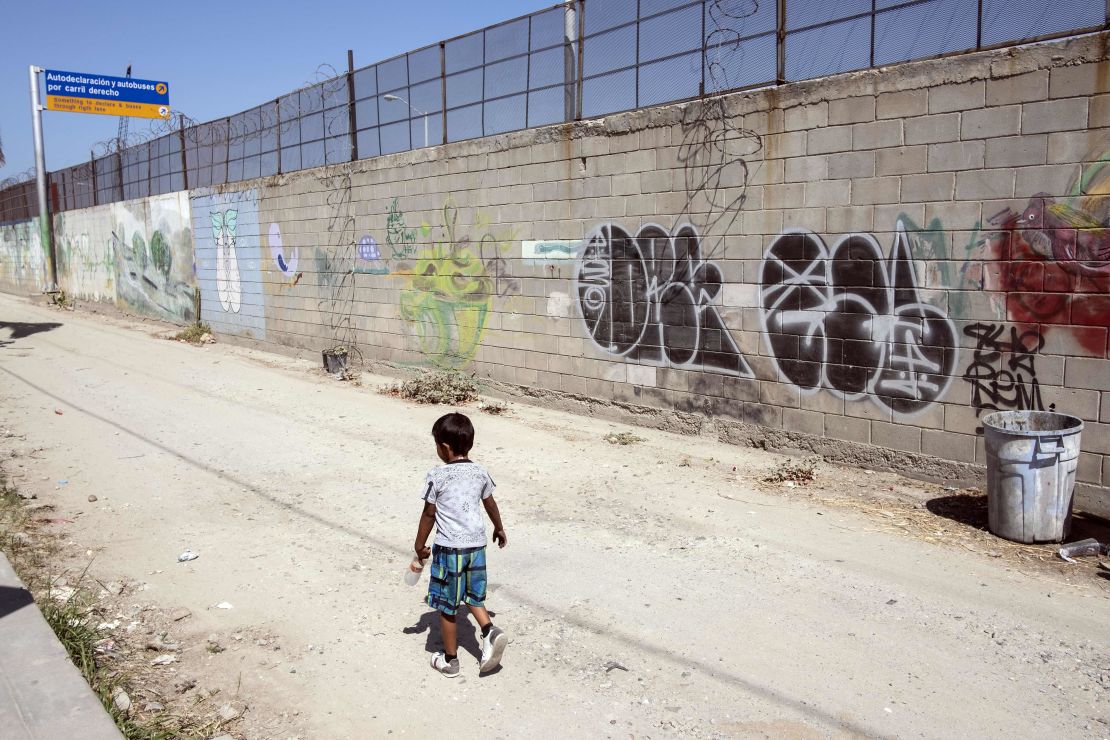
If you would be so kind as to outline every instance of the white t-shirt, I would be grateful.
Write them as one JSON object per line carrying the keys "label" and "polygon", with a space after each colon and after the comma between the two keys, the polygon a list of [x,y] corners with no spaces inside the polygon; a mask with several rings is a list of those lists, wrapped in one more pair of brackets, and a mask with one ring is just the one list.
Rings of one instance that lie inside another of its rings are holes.
{"label": "white t-shirt", "polygon": [[468,460],[461,460],[433,468],[428,472],[422,498],[436,506],[436,535],[433,542],[439,546],[455,548],[483,547],[486,543],[483,507],[481,501],[492,495],[496,485],[483,466]]}

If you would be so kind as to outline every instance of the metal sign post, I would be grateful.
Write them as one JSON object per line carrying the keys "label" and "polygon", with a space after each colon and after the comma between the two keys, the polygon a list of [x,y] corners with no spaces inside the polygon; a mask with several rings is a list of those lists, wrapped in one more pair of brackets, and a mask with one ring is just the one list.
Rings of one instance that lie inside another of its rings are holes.
{"label": "metal sign post", "polygon": [[[32,111],[40,237],[45,249],[49,282],[46,292],[57,292],[58,286],[56,250],[47,195],[47,173],[45,167],[44,142],[42,127],[42,111],[47,110],[160,119],[169,119],[169,84],[165,81],[143,80],[130,77],[130,66],[126,78],[89,73],[49,70],[32,65],[28,67]],[[41,105],[38,76],[45,72],[46,106]],[[93,165],[95,178],[95,159]]]}
{"label": "metal sign post", "polygon": [[47,196],[47,174],[45,166],[44,143],[42,127],[42,113],[43,107],[40,103],[38,81],[38,75],[43,69],[32,65],[29,68],[29,76],[33,126],[34,149],[36,169],[36,187],[40,222],[39,226],[41,243],[45,246],[49,283],[46,292],[54,292],[58,290],[57,264],[50,213]]}

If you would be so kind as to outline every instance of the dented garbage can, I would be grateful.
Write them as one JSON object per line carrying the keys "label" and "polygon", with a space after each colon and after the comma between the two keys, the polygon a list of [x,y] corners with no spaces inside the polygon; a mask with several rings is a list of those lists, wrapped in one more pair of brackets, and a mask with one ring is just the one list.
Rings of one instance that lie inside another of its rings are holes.
{"label": "dented garbage can", "polygon": [[1040,411],[1005,411],[990,414],[982,418],[987,459],[988,527],[993,534],[1020,543],[1061,542],[1070,530],[1073,497],[1083,421],[1070,415]]}

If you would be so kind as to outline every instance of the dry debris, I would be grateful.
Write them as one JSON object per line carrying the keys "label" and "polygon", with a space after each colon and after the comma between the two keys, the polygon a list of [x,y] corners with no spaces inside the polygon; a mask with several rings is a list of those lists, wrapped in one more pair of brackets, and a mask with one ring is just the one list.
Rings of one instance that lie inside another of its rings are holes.
{"label": "dry debris", "polygon": [[425,372],[415,378],[383,388],[382,393],[411,400],[418,403],[456,405],[471,402],[478,398],[478,383],[475,376],[453,371],[440,371],[436,372]]}

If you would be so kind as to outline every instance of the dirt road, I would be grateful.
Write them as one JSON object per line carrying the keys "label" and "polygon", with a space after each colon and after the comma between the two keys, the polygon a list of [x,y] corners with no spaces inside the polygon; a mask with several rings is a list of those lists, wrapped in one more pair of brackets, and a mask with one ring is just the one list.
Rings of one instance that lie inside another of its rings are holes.
{"label": "dirt road", "polygon": [[[863,513],[769,492],[755,483],[781,458],[700,439],[636,429],[643,443],[614,447],[602,438],[620,425],[519,405],[503,418],[472,412],[479,431],[473,456],[491,468],[511,544],[490,556],[492,612],[512,639],[501,671],[479,678],[476,639],[463,639],[463,677],[451,682],[432,672],[426,661],[437,640],[419,589],[401,585],[420,509],[420,482],[436,460],[429,429],[443,407],[421,407],[374,392],[386,380],[367,376],[361,388],[327,378],[304,362],[218,344],[201,348],[155,339],[165,328],[39,308],[2,295],[0,334],[0,426],[18,437],[23,450],[16,484],[56,507],[70,568],[80,570],[94,553],[93,571],[102,581],[140,582],[128,603],[189,608],[193,616],[173,626],[185,646],[215,634],[231,651],[185,650],[172,670],[241,691],[253,717],[271,721],[239,727],[246,736],[332,738],[439,735],[448,723],[469,736],[724,737],[1110,737],[1110,591],[1107,582],[1018,569],[1004,560],[877,529]],[[817,479],[859,491],[895,481],[894,477],[822,466]],[[176,560],[187,547],[201,556],[188,564]]]}

